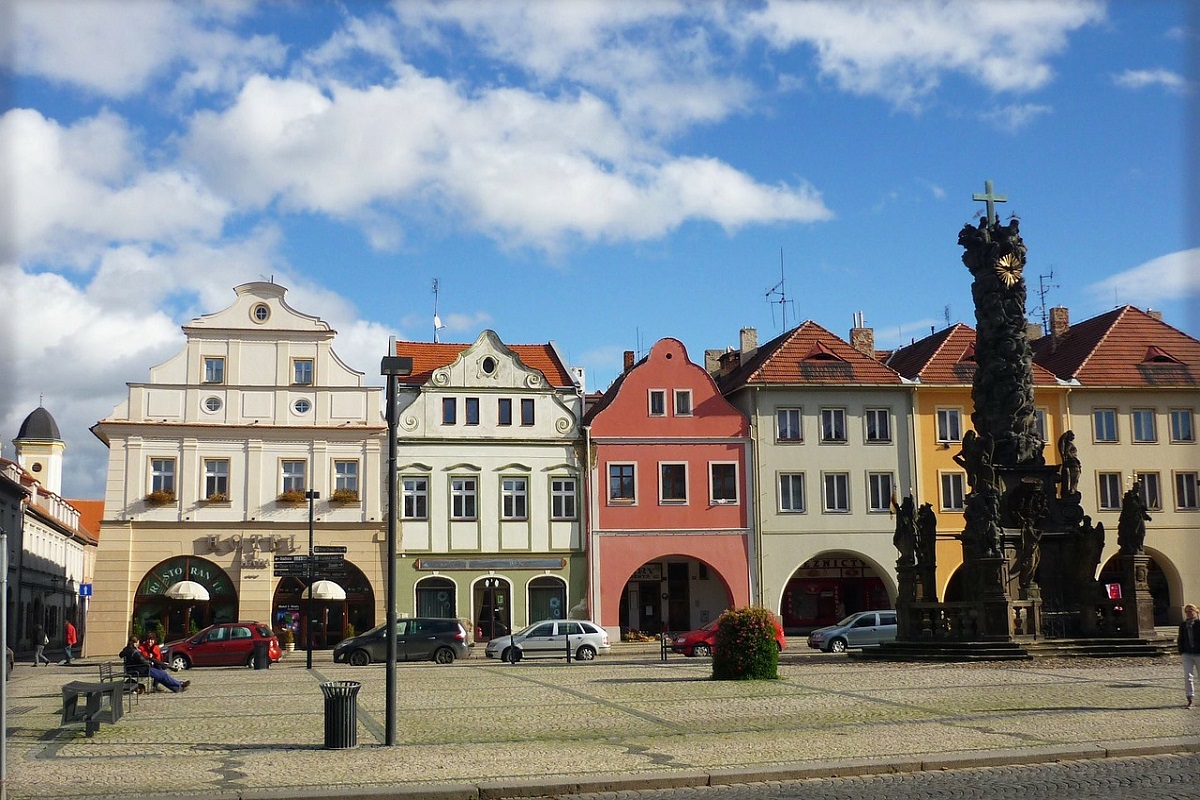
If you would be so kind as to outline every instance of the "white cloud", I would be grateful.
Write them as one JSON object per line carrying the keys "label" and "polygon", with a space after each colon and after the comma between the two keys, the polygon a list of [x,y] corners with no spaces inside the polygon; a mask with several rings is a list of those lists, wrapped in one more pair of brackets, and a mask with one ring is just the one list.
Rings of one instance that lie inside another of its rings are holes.
{"label": "white cloud", "polygon": [[1189,85],[1186,79],[1178,73],[1164,69],[1152,70],[1127,70],[1113,77],[1114,84],[1123,88],[1138,90],[1147,88],[1160,87],[1169,91],[1182,94],[1188,91]]}
{"label": "white cloud", "polygon": [[981,114],[980,118],[996,127],[1011,133],[1015,133],[1028,125],[1036,118],[1051,112],[1051,107],[1039,104],[1009,104]]}
{"label": "white cloud", "polygon": [[1144,307],[1160,305],[1164,303],[1200,297],[1200,247],[1167,254],[1094,283],[1087,288],[1087,292],[1098,302],[1110,302],[1115,295],[1120,304],[1132,304]]}

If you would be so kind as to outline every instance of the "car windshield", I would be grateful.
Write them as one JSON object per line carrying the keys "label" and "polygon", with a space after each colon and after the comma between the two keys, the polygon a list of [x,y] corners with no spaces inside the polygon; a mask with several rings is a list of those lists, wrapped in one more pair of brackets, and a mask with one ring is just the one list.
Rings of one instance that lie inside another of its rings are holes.
{"label": "car windshield", "polygon": [[849,625],[853,623],[864,612],[857,612],[850,615],[838,622],[835,627],[841,627]]}
{"label": "car windshield", "polygon": [[719,619],[710,622],[701,627],[700,630],[706,631],[710,631],[715,630],[718,624]]}
{"label": "car windshield", "polygon": [[533,630],[539,626],[546,623],[544,621],[540,621],[532,624],[514,634],[516,636],[522,636],[526,635]]}

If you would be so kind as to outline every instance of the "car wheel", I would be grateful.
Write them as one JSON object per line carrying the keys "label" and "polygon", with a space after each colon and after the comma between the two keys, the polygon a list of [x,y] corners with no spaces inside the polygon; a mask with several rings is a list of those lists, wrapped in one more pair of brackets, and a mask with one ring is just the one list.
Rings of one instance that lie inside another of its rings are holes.
{"label": "car wheel", "polygon": [[521,660],[521,651],[514,647],[509,647],[502,652],[501,659],[503,662],[516,663]]}
{"label": "car wheel", "polygon": [[370,655],[365,650],[359,649],[352,652],[348,659],[348,664],[358,667],[370,665],[371,661]]}
{"label": "car wheel", "polygon": [[710,646],[706,644],[701,643],[699,644],[695,644],[692,649],[692,655],[700,657],[709,657],[712,653]]}
{"label": "car wheel", "polygon": [[190,662],[183,655],[176,655],[171,657],[169,664],[172,670],[177,671],[190,668],[191,666]]}
{"label": "car wheel", "polygon": [[834,653],[841,653],[845,652],[847,648],[847,644],[845,640],[839,637],[831,640],[826,651]]}
{"label": "car wheel", "polygon": [[576,653],[576,659],[582,661],[590,661],[595,659],[596,655],[596,651],[591,645],[584,645],[579,647]]}
{"label": "car wheel", "polygon": [[252,652],[248,657],[245,666],[248,668],[253,668],[255,659]]}
{"label": "car wheel", "polygon": [[433,659],[434,662],[445,665],[453,663],[455,656],[453,651],[447,647],[443,647],[434,652]]}

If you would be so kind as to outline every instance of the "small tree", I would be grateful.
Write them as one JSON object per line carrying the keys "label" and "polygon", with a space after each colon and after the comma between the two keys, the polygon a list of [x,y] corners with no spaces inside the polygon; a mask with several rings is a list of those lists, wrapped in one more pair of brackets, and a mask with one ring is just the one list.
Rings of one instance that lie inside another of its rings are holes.
{"label": "small tree", "polygon": [[768,609],[760,607],[748,607],[724,612],[718,620],[712,663],[712,676],[714,680],[761,680],[778,678],[778,648],[775,637],[775,622],[772,613]]}

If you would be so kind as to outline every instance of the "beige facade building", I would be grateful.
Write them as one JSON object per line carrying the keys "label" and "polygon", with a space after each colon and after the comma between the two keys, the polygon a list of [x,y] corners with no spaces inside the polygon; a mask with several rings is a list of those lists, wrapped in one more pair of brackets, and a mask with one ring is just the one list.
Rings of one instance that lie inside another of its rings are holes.
{"label": "beige facade building", "polygon": [[[295,628],[298,646],[336,643],[352,627],[360,632],[383,620],[383,496],[381,452],[385,442],[380,389],[364,387],[364,375],[342,362],[331,348],[335,333],[325,321],[292,309],[283,298],[287,289],[271,282],[238,285],[234,305],[185,324],[186,345],[179,354],[151,369],[148,382],[129,384],[129,398],[91,429],[111,450],[86,653],[91,657],[117,653],[132,629],[161,625],[170,639],[212,623],[242,619]],[[346,600],[314,604],[311,624],[301,611],[308,577],[274,577],[274,556],[308,554],[310,531],[316,545],[346,547],[344,569],[328,575],[346,590]]]}

